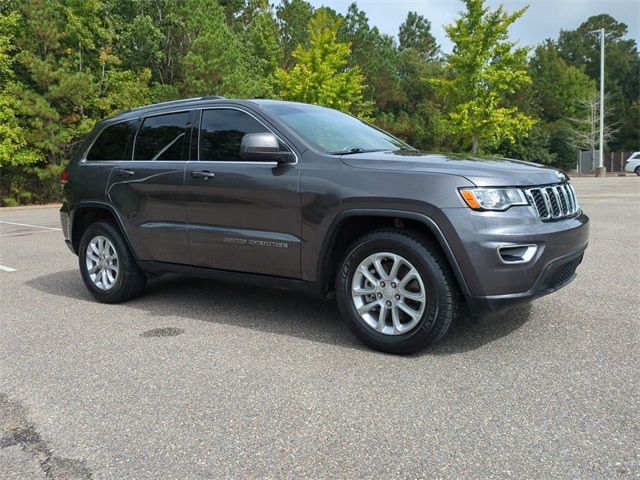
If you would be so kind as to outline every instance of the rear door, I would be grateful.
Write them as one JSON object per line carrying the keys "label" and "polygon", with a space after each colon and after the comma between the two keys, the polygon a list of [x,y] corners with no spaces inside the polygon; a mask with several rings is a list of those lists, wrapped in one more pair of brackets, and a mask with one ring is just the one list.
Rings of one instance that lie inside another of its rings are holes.
{"label": "rear door", "polygon": [[[192,264],[197,266],[294,278],[300,278],[300,231],[301,227],[300,180],[300,163],[280,164],[273,161],[244,161],[240,155],[240,144],[244,134],[272,132],[263,121],[247,111],[236,107],[217,107],[199,111],[198,128],[194,137],[194,151],[185,176],[189,225],[189,241]],[[281,148],[293,149],[281,141]]]}
{"label": "rear door", "polygon": [[134,140],[131,160],[120,162],[112,170],[107,190],[107,198],[116,209],[126,229],[138,259],[145,261],[155,261],[188,264],[189,260],[187,234],[187,222],[184,192],[184,177],[189,148],[188,135],[190,123],[193,111],[181,111],[153,114],[140,119],[140,125]]}

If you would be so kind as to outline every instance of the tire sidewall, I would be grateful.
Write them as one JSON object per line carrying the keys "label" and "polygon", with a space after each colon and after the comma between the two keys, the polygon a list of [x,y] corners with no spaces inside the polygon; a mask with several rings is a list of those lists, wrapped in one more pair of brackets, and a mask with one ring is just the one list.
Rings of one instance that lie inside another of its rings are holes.
{"label": "tire sidewall", "polygon": [[[126,247],[120,237],[111,225],[104,222],[98,222],[87,228],[80,241],[78,250],[79,266],[82,278],[86,286],[94,297],[102,301],[106,302],[119,296],[123,285],[125,273],[124,263],[125,259],[125,249]],[[118,256],[119,270],[118,277],[114,286],[110,289],[106,291],[102,290],[95,286],[87,271],[86,262],[86,252],[89,242],[95,237],[100,235],[105,237],[111,242],[115,249]]]}
{"label": "tire sidewall", "polygon": [[[444,281],[438,269],[433,264],[433,260],[427,250],[423,248],[419,251],[399,239],[389,239],[378,238],[367,240],[353,248],[345,258],[340,269],[337,294],[339,307],[347,321],[349,328],[365,343],[375,348],[393,353],[396,349],[399,353],[407,349],[415,350],[417,346],[424,346],[428,341],[439,314],[442,291],[441,281]],[[357,267],[367,256],[380,252],[388,252],[397,254],[403,257],[417,269],[423,282],[427,298],[425,310],[418,324],[409,332],[398,335],[385,335],[375,331],[359,316],[351,296],[351,284]]]}

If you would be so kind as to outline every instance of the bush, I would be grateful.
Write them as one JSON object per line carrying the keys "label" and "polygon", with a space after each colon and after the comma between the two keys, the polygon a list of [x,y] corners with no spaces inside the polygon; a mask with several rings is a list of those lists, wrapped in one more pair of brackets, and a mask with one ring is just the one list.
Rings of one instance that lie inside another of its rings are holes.
{"label": "bush", "polygon": [[17,206],[27,204],[47,204],[60,202],[62,198],[62,189],[59,182],[60,173],[64,170],[64,165],[49,165],[37,167],[11,166],[0,169],[0,206]]}

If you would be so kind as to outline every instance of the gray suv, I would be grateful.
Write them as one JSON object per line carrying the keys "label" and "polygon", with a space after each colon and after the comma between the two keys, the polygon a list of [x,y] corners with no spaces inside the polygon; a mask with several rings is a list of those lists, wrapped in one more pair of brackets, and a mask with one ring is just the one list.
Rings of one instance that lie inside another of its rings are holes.
{"label": "gray suv", "polygon": [[572,281],[588,241],[588,218],[580,209],[573,186],[562,172],[531,163],[421,153],[393,136],[351,116],[319,106],[270,100],[230,100],[219,97],[201,97],[133,109],[98,123],[79,148],[61,178],[65,190],[61,221],[68,247],[78,255],[82,280],[96,300],[108,303],[123,302],[142,293],[148,278],[167,272],[309,292],[325,298],[334,294],[341,312],[352,332],[368,346],[389,353],[410,354],[443,337],[463,308],[473,318],[499,315],[508,309],[554,291]]}

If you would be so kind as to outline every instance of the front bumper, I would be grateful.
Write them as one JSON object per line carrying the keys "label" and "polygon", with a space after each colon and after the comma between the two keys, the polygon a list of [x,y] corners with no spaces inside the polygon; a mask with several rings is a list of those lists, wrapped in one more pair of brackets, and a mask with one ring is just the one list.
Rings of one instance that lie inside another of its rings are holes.
{"label": "front bumper", "polygon": [[[447,239],[451,239],[450,244],[465,282],[465,297],[469,313],[473,317],[494,316],[514,307],[562,288],[575,278],[576,269],[582,260],[588,241],[589,219],[582,211],[574,217],[552,222],[542,222],[531,206],[513,207],[505,212],[476,212],[466,208],[444,210],[443,229]],[[536,253],[529,261],[521,263],[506,263],[501,259],[498,250],[501,246],[536,245]]]}
{"label": "front bumper", "polygon": [[586,245],[580,252],[559,258],[547,264],[531,289],[525,292],[499,295],[473,295],[468,299],[467,304],[470,315],[475,319],[484,319],[501,315],[506,311],[558,290],[572,282],[576,276],[576,269],[582,261]]}

